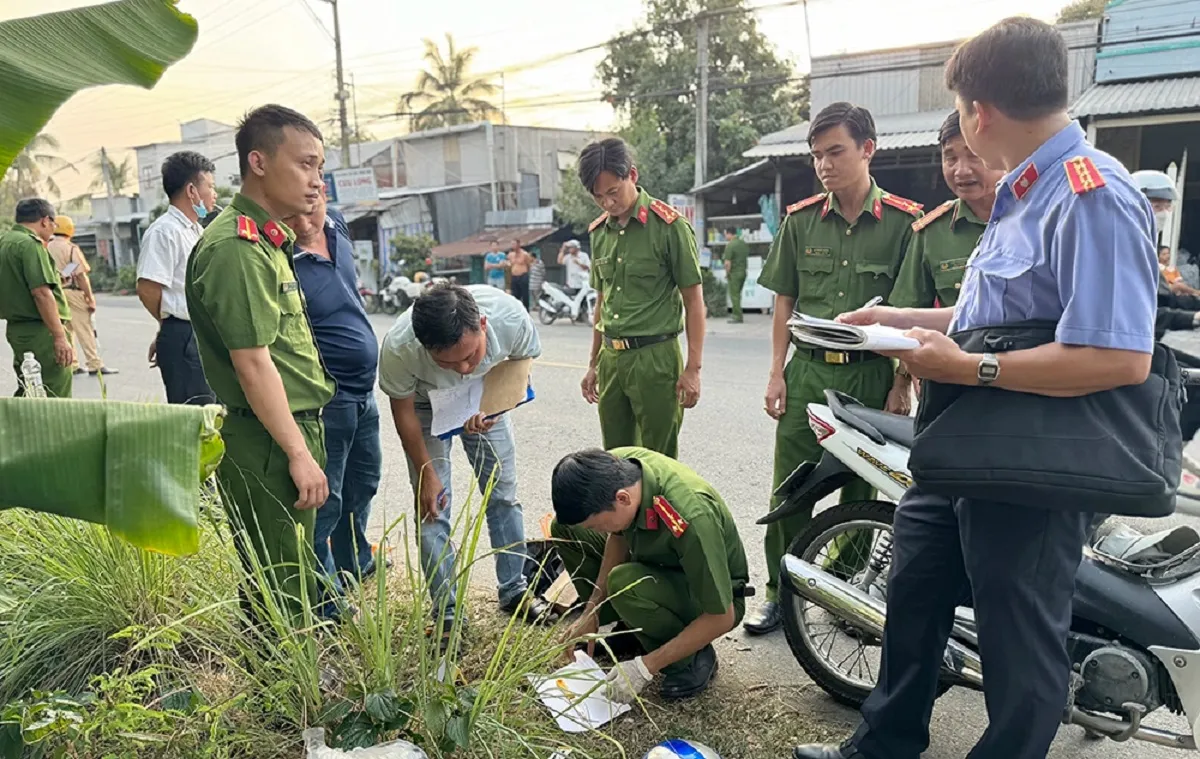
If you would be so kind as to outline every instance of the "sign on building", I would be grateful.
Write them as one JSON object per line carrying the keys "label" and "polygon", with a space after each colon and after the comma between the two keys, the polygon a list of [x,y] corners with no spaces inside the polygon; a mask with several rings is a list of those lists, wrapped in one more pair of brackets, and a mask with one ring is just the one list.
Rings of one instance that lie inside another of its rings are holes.
{"label": "sign on building", "polygon": [[682,215],[687,219],[690,224],[695,225],[695,208],[693,196],[685,194],[670,194],[668,197],[668,204],[672,206]]}
{"label": "sign on building", "polygon": [[336,202],[343,205],[364,202],[372,202],[379,201],[375,175],[373,167],[338,170],[331,173],[332,177]]}

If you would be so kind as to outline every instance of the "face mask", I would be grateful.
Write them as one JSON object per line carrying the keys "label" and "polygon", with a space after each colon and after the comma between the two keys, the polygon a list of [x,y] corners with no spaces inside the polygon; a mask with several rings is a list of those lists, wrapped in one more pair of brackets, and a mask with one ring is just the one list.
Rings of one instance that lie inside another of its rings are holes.
{"label": "face mask", "polygon": [[1170,212],[1168,211],[1159,211],[1154,214],[1157,232],[1165,232]]}

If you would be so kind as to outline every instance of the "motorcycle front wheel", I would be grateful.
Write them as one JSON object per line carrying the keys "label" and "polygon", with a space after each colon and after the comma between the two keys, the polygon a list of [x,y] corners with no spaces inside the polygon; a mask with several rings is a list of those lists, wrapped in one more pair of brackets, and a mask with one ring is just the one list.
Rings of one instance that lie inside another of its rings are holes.
{"label": "motorcycle front wheel", "polygon": [[374,295],[367,295],[363,297],[364,310],[368,314],[374,314],[380,311],[378,296]]}
{"label": "motorcycle front wheel", "polygon": [[540,304],[538,309],[539,321],[546,326],[552,325],[558,316],[557,310],[542,304]]}
{"label": "motorcycle front wheel", "polygon": [[382,304],[382,309],[385,314],[392,315],[399,313],[400,309],[399,305],[395,302],[390,300],[384,300]]}

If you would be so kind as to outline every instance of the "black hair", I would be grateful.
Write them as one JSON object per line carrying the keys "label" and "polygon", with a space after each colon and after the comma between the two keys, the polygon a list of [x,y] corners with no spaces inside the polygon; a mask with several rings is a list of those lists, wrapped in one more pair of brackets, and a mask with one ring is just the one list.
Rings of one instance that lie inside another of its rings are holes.
{"label": "black hair", "polygon": [[1037,119],[1066,109],[1068,105],[1068,52],[1064,38],[1052,25],[1030,18],[1017,17],[1003,20],[956,48],[945,69],[945,84],[969,109],[974,102],[988,103],[1010,118],[1025,121]]}
{"label": "black hair", "polygon": [[441,282],[431,286],[414,301],[411,307],[411,321],[414,334],[423,347],[431,351],[441,351],[457,345],[467,332],[480,332],[481,326],[479,307],[471,294],[465,287],[452,282]]}
{"label": "black hair", "polygon": [[613,509],[617,492],[638,482],[642,477],[641,466],[633,460],[621,459],[606,451],[599,449],[589,449],[569,454],[559,461],[552,473],[551,493],[556,519],[559,523],[567,526],[580,524],[590,517]]}
{"label": "black hair", "polygon": [[952,140],[962,135],[959,113],[955,110],[948,115],[940,127],[938,139],[939,148],[944,148]]}
{"label": "black hair", "polygon": [[19,201],[15,208],[15,222],[21,224],[36,223],[47,217],[52,219],[56,216],[54,206],[46,200],[41,198],[28,198]]}
{"label": "black hair", "polygon": [[319,129],[313,122],[301,113],[283,106],[272,104],[259,107],[247,113],[238,124],[235,139],[241,176],[245,178],[249,173],[249,154],[255,150],[272,155],[283,140],[283,128],[288,127],[307,132],[323,142],[323,138]]}
{"label": "black hair", "polygon": [[581,152],[578,163],[578,172],[582,185],[592,194],[602,172],[608,171],[621,180],[627,179],[631,174],[634,167],[634,158],[632,150],[628,144],[621,139],[613,137],[589,144]]}
{"label": "black hair", "polygon": [[203,155],[193,151],[180,151],[169,156],[163,163],[161,169],[163,189],[169,199],[174,201],[187,185],[197,182],[200,173],[215,173],[216,168],[212,161]]}
{"label": "black hair", "polygon": [[865,108],[846,102],[835,102],[823,108],[811,122],[807,139],[810,145],[816,137],[830,129],[843,124],[859,148],[869,139],[873,141],[877,141],[876,126],[871,113]]}

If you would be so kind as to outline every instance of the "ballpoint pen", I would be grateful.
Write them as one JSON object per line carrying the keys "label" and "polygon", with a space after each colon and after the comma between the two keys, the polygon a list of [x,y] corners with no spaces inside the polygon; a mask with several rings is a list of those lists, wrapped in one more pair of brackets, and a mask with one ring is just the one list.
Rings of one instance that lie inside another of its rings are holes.
{"label": "ballpoint pen", "polygon": [[883,302],[883,296],[875,296],[868,301],[862,308],[863,309],[871,308],[878,305]]}

